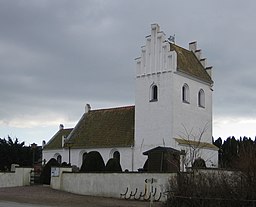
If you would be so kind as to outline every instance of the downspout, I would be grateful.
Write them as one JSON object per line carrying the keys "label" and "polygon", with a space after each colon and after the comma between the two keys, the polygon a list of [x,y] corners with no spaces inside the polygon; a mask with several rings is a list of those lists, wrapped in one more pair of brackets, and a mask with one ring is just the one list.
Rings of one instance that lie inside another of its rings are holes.
{"label": "downspout", "polygon": [[162,152],[161,155],[161,161],[160,168],[160,172],[163,172],[163,166],[164,156],[164,152]]}
{"label": "downspout", "polygon": [[134,171],[134,147],[135,146],[131,145],[132,155],[132,171]]}

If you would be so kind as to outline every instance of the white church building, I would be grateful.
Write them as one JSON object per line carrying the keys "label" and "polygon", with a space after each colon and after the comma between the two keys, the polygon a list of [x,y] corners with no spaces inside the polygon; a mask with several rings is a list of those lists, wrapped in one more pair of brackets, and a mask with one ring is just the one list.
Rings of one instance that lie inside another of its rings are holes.
{"label": "white church building", "polygon": [[[200,157],[205,161],[207,167],[218,167],[218,148],[212,144],[212,102],[213,82],[211,73],[212,67],[206,67],[206,59],[201,57],[201,50],[197,48],[197,42],[190,43],[188,49],[182,48],[166,38],[165,32],[160,31],[159,24],[151,24],[151,34],[146,37],[146,43],[141,50],[141,57],[136,58],[136,68],[135,106],[127,106],[115,108],[93,110],[88,103],[85,108],[85,112],[74,128],[70,129],[65,129],[61,124],[58,132],[43,147],[43,158],[46,162],[55,157],[60,162],[66,162],[81,167],[83,160],[90,151],[98,151],[106,164],[109,159],[115,157],[119,159],[123,170],[136,171],[144,166],[146,161],[154,151],[169,152],[178,155],[179,159],[179,169],[184,171],[184,167],[190,167],[194,160]],[[156,162],[162,162],[161,158]]]}

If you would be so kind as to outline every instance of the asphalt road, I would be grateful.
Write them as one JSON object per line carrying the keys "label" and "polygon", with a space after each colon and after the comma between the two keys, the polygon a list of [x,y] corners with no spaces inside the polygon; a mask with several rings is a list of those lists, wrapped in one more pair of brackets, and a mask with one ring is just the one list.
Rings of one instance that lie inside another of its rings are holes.
{"label": "asphalt road", "polygon": [[49,207],[51,206],[40,205],[34,204],[20,203],[12,202],[0,201],[0,207]]}
{"label": "asphalt road", "polygon": [[[21,187],[0,188],[0,207],[51,207],[55,206],[60,207],[149,207],[149,202],[143,201],[128,200],[112,198],[108,198],[92,196],[88,196],[78,195],[66,192],[51,189],[49,186],[25,186]],[[153,207],[161,207],[163,203],[154,203]]]}

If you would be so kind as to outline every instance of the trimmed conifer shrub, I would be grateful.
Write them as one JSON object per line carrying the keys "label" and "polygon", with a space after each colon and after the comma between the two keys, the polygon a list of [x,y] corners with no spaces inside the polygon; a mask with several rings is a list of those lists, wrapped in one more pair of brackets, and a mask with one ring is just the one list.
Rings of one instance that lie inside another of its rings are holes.
{"label": "trimmed conifer shrub", "polygon": [[144,164],[143,169],[144,172],[147,172],[148,170],[148,159],[147,159]]}
{"label": "trimmed conifer shrub", "polygon": [[95,151],[90,151],[86,156],[81,167],[80,172],[103,172],[105,170],[105,166],[104,161],[102,157],[99,152]]}
{"label": "trimmed conifer shrub", "polygon": [[117,159],[113,158],[109,159],[106,165],[105,171],[108,172],[122,172],[122,168],[119,161]]}
{"label": "trimmed conifer shrub", "polygon": [[61,167],[71,167],[71,164],[66,163],[68,162],[63,162],[61,165]]}
{"label": "trimmed conifer shrub", "polygon": [[41,174],[40,179],[43,184],[45,184],[50,185],[51,175],[51,167],[59,167],[60,165],[57,161],[57,160],[53,158],[51,159],[50,159],[44,167]]}

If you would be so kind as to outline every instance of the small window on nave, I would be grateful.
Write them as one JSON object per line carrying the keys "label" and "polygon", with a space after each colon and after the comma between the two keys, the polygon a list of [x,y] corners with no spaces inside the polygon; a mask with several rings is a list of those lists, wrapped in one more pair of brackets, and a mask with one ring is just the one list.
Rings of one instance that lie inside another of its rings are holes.
{"label": "small window on nave", "polygon": [[120,153],[117,151],[116,150],[113,154],[113,158],[117,159],[119,163],[120,161]]}

